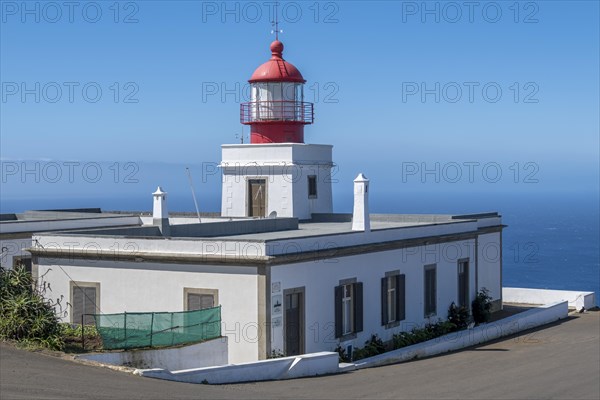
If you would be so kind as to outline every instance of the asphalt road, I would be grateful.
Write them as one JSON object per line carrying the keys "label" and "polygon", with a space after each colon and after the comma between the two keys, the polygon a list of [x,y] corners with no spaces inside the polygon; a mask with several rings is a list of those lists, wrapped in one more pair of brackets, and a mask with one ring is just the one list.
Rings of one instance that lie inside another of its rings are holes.
{"label": "asphalt road", "polygon": [[480,399],[528,399],[541,398],[574,399],[582,398],[599,400],[600,393],[600,312],[589,312],[550,326],[507,339],[442,356],[412,362],[336,375],[295,380],[218,386],[185,384],[139,377],[105,368],[88,366],[51,356],[19,350],[6,345],[0,345],[0,399],[107,399],[230,398],[234,399],[253,398],[269,399],[276,398],[405,399],[469,398]]}

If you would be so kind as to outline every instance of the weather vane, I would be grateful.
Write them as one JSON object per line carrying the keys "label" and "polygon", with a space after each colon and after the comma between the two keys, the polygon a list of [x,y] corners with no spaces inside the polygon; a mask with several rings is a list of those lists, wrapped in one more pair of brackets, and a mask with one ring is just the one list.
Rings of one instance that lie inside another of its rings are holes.
{"label": "weather vane", "polygon": [[279,2],[276,2],[274,8],[274,14],[275,20],[271,21],[272,25],[275,29],[271,30],[271,34],[275,33],[276,39],[277,41],[279,33],[283,33],[283,29],[279,29],[278,12],[278,6]]}

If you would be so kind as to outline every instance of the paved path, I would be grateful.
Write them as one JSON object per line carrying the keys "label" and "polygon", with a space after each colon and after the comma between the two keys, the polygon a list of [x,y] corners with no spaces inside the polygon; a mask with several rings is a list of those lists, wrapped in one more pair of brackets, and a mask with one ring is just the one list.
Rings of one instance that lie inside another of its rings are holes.
{"label": "paved path", "polygon": [[356,398],[425,399],[445,398],[516,399],[550,398],[565,399],[587,398],[600,399],[600,312],[590,312],[526,334],[443,356],[401,364],[352,372],[346,374],[286,381],[216,386],[187,384],[142,378],[104,368],[88,366],[49,356],[15,349],[5,345],[0,345],[0,400],[25,398],[96,399],[239,398],[309,398],[314,399],[329,398],[352,399]]}

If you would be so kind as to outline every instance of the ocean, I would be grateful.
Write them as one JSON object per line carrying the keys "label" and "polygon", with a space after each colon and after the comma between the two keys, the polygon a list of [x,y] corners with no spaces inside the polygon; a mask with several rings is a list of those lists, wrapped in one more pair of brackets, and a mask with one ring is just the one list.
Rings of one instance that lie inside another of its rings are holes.
{"label": "ocean", "polygon": [[[503,286],[589,291],[600,293],[600,220],[598,193],[520,193],[482,193],[454,192],[442,193],[413,191],[409,193],[392,192],[371,196],[371,213],[466,213],[499,211],[507,228],[503,232]],[[147,211],[151,210],[151,199],[148,193],[141,196],[122,195],[98,196],[93,198],[73,196],[65,197],[47,197],[11,198],[3,196],[0,207],[2,213],[17,212],[32,209],[47,209],[85,207],[100,207],[104,210],[124,210]],[[182,190],[169,196],[169,209],[173,211],[194,211],[194,206],[189,194]],[[351,193],[334,194],[334,209],[338,212],[351,212]],[[220,199],[218,195],[199,198],[202,211],[219,211]]]}

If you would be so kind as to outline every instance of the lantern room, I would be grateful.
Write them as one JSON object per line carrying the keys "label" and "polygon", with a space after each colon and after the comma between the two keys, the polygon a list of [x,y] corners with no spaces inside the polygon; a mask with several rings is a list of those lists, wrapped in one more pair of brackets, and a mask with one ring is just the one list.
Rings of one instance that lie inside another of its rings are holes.
{"label": "lantern room", "polygon": [[275,40],[270,47],[272,55],[271,59],[256,69],[249,81],[251,88],[251,102],[241,104],[240,114],[241,124],[251,125],[251,143],[304,143],[304,125],[312,124],[314,120],[313,104],[309,102],[304,102],[304,85],[306,81],[298,69],[290,63],[284,60],[282,55],[284,47],[282,42]]}

